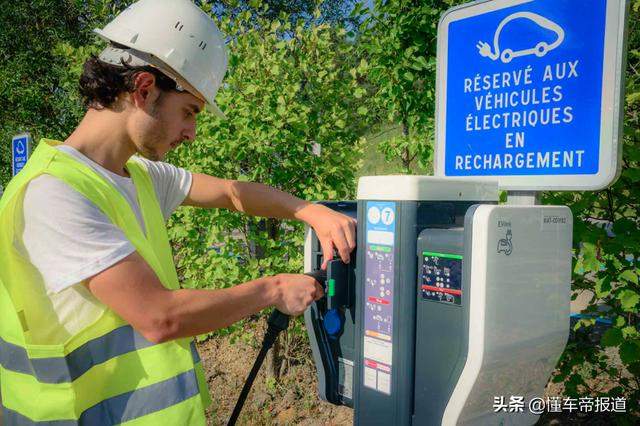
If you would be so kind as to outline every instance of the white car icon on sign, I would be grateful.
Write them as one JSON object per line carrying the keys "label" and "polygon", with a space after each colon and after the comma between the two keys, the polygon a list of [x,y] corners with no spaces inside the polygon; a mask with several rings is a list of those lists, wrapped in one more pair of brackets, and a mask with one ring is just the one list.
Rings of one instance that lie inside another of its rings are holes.
{"label": "white car icon on sign", "polygon": [[[563,42],[565,35],[564,30],[556,23],[540,15],[530,12],[518,12],[504,18],[498,26],[494,35],[493,46],[493,51],[488,43],[479,40],[476,46],[481,56],[490,58],[495,61],[499,58],[503,63],[508,63],[514,58],[533,54],[539,57],[545,56],[548,52],[556,48]],[[501,32],[505,25],[514,20],[521,18],[533,21],[541,27],[554,32],[558,38],[551,44],[543,41],[538,43],[532,48],[515,51],[507,48],[500,51],[499,40]]]}

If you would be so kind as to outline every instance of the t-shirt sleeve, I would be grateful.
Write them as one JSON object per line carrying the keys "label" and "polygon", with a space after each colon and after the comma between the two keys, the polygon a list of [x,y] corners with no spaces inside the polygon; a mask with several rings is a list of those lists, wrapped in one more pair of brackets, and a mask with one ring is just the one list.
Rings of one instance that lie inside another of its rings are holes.
{"label": "t-shirt sleeve", "polygon": [[33,264],[41,273],[48,291],[55,293],[100,273],[135,251],[135,248],[120,229],[112,223],[97,206],[59,179],[49,175],[41,175],[30,182],[25,191],[23,208],[24,226],[22,237],[22,248]]}
{"label": "t-shirt sleeve", "polygon": [[168,163],[157,161],[152,161],[137,156],[137,160],[146,165],[148,171],[153,182],[157,197],[165,220],[168,219],[178,206],[180,206],[190,191],[192,180],[192,174],[188,171]]}

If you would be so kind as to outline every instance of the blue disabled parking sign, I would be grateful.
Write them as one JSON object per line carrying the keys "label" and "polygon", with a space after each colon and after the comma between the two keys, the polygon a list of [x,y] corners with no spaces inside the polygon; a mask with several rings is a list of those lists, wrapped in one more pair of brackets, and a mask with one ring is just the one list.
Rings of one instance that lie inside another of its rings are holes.
{"label": "blue disabled parking sign", "polygon": [[494,0],[472,3],[451,10],[444,14],[439,26],[438,45],[436,175],[453,177],[495,177],[503,189],[537,190],[550,189],[599,189],[612,184],[619,172],[624,52],[624,28],[628,2],[621,0]]}
{"label": "blue disabled parking sign", "polygon": [[23,168],[27,161],[29,157],[31,148],[31,138],[29,134],[20,134],[12,138],[11,148],[12,156],[12,175],[15,176]]}

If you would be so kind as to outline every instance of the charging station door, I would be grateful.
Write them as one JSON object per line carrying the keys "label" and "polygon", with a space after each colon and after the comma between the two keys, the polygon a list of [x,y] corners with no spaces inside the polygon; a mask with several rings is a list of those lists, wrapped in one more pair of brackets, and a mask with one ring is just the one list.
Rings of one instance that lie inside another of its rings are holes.
{"label": "charging station door", "polygon": [[465,264],[464,241],[464,229],[460,227],[445,229],[429,228],[422,231],[418,238],[417,248],[418,266],[417,275],[415,384],[414,397],[414,414],[413,423],[423,425],[440,425],[445,408],[466,360],[468,325],[468,289],[463,280],[463,268]]}

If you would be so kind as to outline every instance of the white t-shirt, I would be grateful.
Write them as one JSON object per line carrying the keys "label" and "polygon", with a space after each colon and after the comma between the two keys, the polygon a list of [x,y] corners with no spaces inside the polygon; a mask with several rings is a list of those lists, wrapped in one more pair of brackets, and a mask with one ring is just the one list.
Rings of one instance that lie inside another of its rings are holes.
{"label": "white t-shirt", "polygon": [[[24,203],[24,232],[22,238],[23,247],[32,263],[42,275],[48,293],[51,298],[60,323],[72,334],[95,320],[105,309],[80,282],[103,271],[135,251],[134,247],[121,230],[110,221],[104,213],[90,201],[59,179],[50,175],[41,175],[30,182],[25,190]],[[183,201],[190,190],[192,176],[188,171],[166,163],[133,157],[147,166],[165,221]],[[61,144],[55,148],[71,155],[101,174],[123,194],[131,206],[144,231],[144,223],[137,200],[136,189],[131,178],[119,176],[94,162],[72,147]]]}

